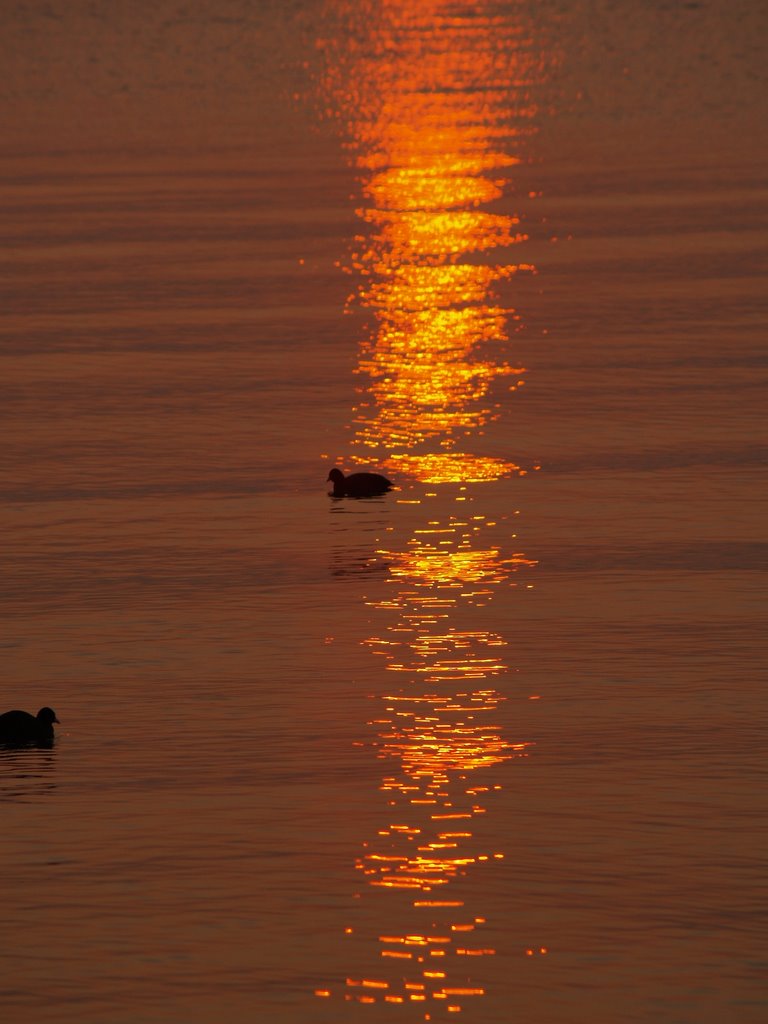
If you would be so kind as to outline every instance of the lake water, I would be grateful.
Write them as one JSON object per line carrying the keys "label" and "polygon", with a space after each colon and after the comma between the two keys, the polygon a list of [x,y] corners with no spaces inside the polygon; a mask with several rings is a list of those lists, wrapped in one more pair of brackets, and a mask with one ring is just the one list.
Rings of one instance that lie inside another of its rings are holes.
{"label": "lake water", "polygon": [[[306,0],[298,3],[170,0],[116,7],[76,2],[6,7],[2,17],[2,353],[2,710],[53,705],[61,721],[52,748],[0,749],[3,1017],[43,1024],[181,1024],[367,1021],[569,1024],[748,1024],[766,1021],[765,572],[766,199],[764,12],[741,0],[692,3]],[[330,499],[325,478],[333,465],[386,472],[397,489],[372,500]]]}

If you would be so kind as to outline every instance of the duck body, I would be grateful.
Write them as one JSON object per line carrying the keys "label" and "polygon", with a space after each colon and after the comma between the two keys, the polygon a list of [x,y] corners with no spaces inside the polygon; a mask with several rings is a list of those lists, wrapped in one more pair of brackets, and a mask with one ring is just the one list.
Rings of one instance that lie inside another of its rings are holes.
{"label": "duck body", "polygon": [[390,490],[393,486],[392,482],[380,474],[367,472],[358,472],[345,477],[341,470],[334,467],[329,474],[327,480],[333,483],[333,497],[370,497],[383,494]]}
{"label": "duck body", "polygon": [[16,745],[51,742],[54,738],[53,722],[60,723],[54,711],[48,707],[42,707],[35,716],[20,710],[12,710],[0,715],[0,744]]}

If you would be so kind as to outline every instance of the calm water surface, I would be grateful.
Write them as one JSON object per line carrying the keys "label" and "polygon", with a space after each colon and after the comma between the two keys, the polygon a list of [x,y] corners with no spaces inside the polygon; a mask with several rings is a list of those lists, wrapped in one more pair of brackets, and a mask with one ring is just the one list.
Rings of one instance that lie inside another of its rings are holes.
{"label": "calm water surface", "polygon": [[[763,16],[749,4],[403,2],[161,3],[114,13],[82,3],[4,13],[2,102],[10,124],[2,149],[2,591],[3,710],[53,705],[61,721],[52,749],[0,749],[3,1015],[44,1024],[395,1021],[717,1024],[766,1020],[764,590],[766,159],[758,143],[764,119]],[[329,499],[323,481],[334,464],[383,470],[398,489],[372,500]]]}

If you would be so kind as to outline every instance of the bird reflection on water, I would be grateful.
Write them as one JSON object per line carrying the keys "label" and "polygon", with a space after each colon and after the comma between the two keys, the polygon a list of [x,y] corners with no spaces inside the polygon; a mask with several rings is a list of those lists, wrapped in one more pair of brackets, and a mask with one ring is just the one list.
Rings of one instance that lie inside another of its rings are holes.
{"label": "bird reflection on water", "polygon": [[59,720],[52,708],[44,707],[34,716],[25,711],[13,710],[0,715],[0,801],[24,801],[31,795],[54,789],[55,785],[47,775],[55,766],[53,722],[59,724]]}

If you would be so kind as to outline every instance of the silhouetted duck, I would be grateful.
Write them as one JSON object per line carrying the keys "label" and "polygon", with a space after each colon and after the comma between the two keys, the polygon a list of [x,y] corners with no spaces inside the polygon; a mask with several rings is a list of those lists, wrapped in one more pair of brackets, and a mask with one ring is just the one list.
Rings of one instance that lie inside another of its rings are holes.
{"label": "silhouetted duck", "polygon": [[333,497],[369,497],[383,494],[390,490],[393,486],[392,482],[380,474],[365,472],[353,473],[346,477],[339,468],[333,468],[326,479],[333,482]]}
{"label": "silhouetted duck", "polygon": [[51,741],[54,737],[53,723],[60,723],[54,711],[49,707],[43,707],[38,712],[36,717],[22,710],[12,710],[0,715],[0,744],[21,744]]}

